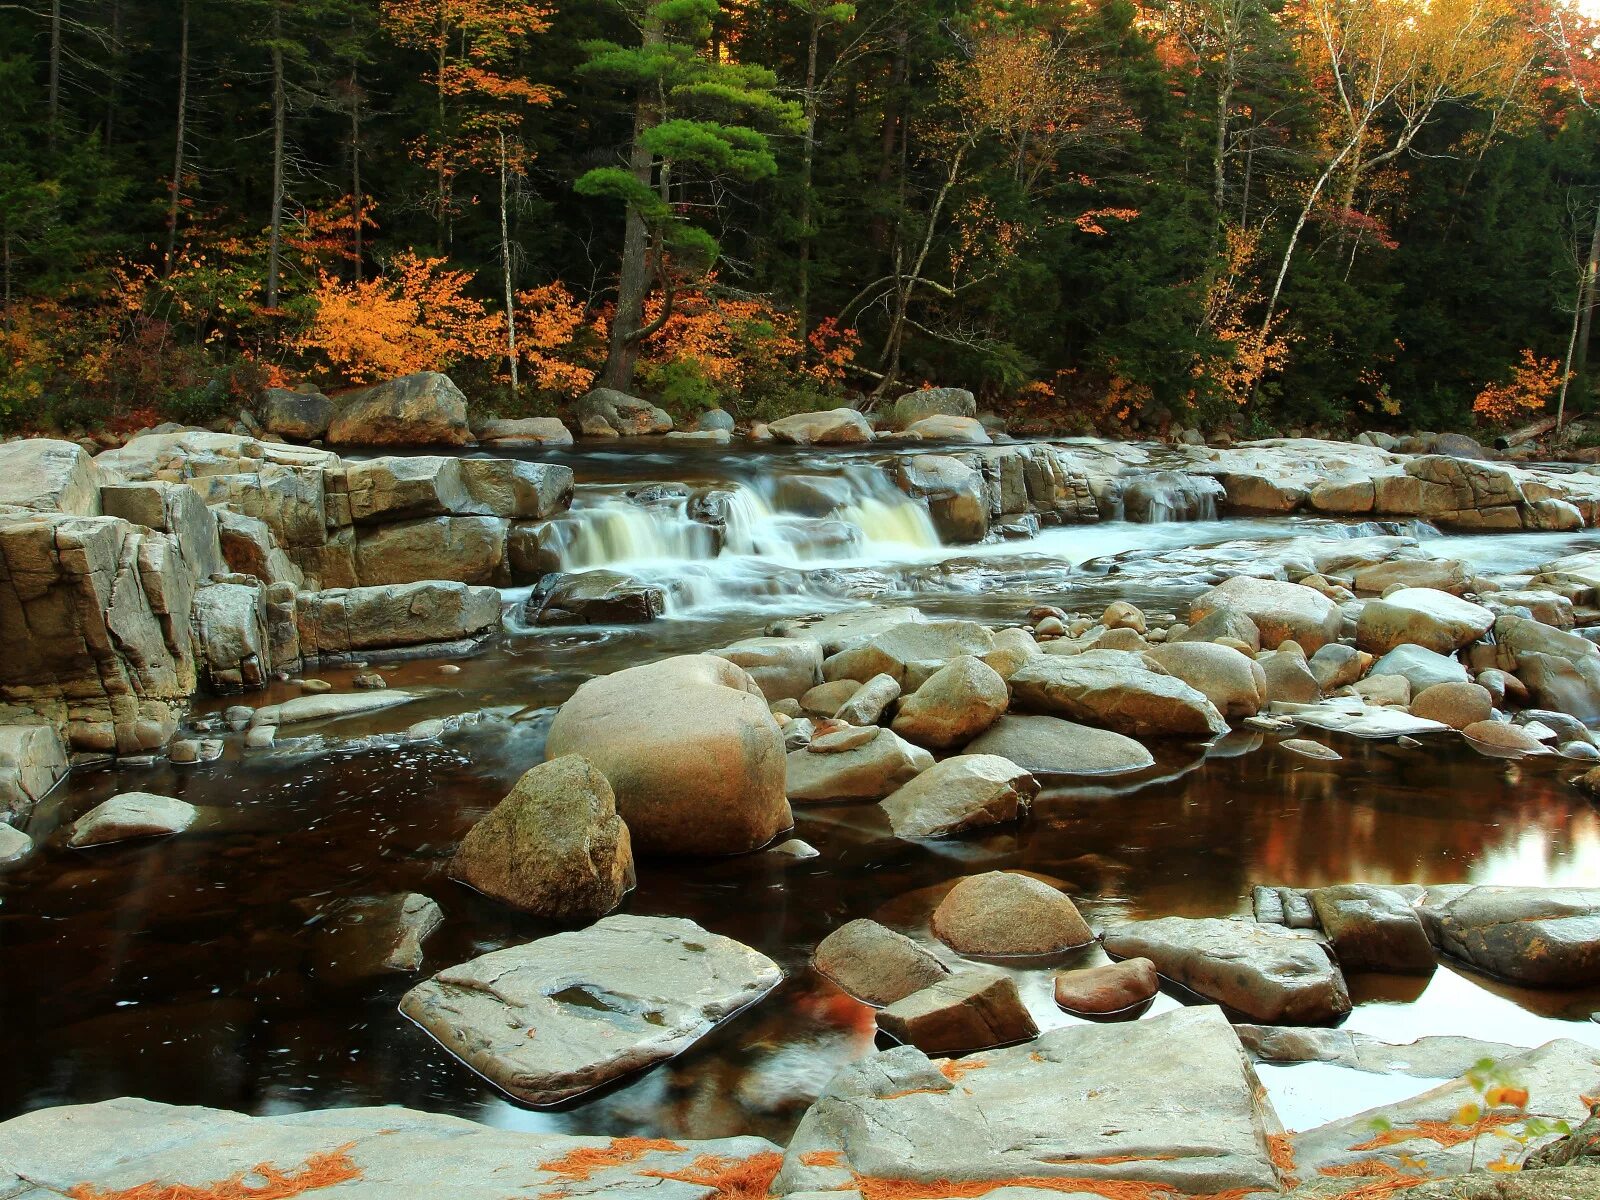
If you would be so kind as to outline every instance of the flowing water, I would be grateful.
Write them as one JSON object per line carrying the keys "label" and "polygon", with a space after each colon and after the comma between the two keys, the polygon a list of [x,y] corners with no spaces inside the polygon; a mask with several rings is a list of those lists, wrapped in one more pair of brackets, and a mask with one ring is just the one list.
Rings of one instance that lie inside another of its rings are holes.
{"label": "flowing water", "polygon": [[[733,452],[656,446],[550,452],[576,469],[580,486],[558,550],[564,568],[614,567],[669,589],[668,614],[650,626],[532,631],[516,619],[525,591],[507,591],[507,637],[453,673],[430,661],[382,668],[390,685],[423,693],[415,704],[327,727],[321,752],[244,757],[232,741],[223,761],[195,768],[163,764],[75,774],[40,807],[29,827],[42,849],[0,877],[0,1026],[7,1034],[7,1069],[0,1073],[0,1120],[31,1108],[125,1095],[267,1113],[326,1106],[401,1103],[518,1128],[695,1138],[752,1132],[783,1141],[833,1071],[874,1045],[873,1013],[809,971],[810,948],[845,919],[873,915],[926,940],[926,916],[954,878],[983,869],[1022,868],[1060,880],[1096,927],[1127,917],[1242,913],[1257,882],[1310,886],[1347,881],[1600,885],[1600,815],[1568,785],[1572,763],[1483,759],[1456,739],[1432,739],[1422,750],[1339,739],[1343,760],[1329,765],[1274,751],[1271,736],[1237,731],[1206,750],[1180,743],[1156,746],[1157,765],[1137,777],[1047,789],[1025,823],[939,844],[896,841],[875,804],[796,807],[796,834],[821,851],[809,860],[762,852],[722,861],[642,861],[629,912],[686,916],[768,953],[785,968],[787,984],[679,1059],[555,1112],[536,1112],[509,1102],[396,1013],[409,975],[348,980],[329,967],[318,909],[332,899],[418,890],[439,901],[447,921],[426,945],[429,970],[551,931],[450,881],[444,872],[455,843],[541,755],[551,713],[586,678],[672,654],[697,652],[759,633],[775,618],[881,603],[914,604],[933,614],[1015,623],[1040,602],[1088,610],[1128,597],[1155,614],[1178,613],[1216,577],[1334,538],[1419,533],[1434,552],[1508,573],[1600,542],[1600,534],[1459,537],[1316,520],[1190,520],[1072,526],[981,547],[941,547],[924,507],[900,494],[866,452]],[[1565,1035],[1600,1044],[1600,992],[1529,992],[1445,964],[1430,980],[1354,976],[1356,1008],[1345,1027],[1402,1042],[1427,1034],[1462,1034],[1528,1045]],[[190,834],[77,853],[61,846],[59,827],[107,796],[130,789],[169,794],[215,810]],[[1422,1089],[1424,1084],[1311,1065],[1262,1070],[1288,1123],[1299,1128]],[[1050,1002],[1051,971],[1095,956],[1094,949],[1015,973],[1042,1028],[1074,1022]],[[1207,517],[1205,500],[1150,480],[1138,515]],[[409,746],[390,736],[420,719],[482,714],[444,742]],[[690,519],[690,507],[707,487],[725,493],[725,534]],[[289,699],[297,690],[280,684],[250,704]],[[321,672],[342,691],[354,671]]]}

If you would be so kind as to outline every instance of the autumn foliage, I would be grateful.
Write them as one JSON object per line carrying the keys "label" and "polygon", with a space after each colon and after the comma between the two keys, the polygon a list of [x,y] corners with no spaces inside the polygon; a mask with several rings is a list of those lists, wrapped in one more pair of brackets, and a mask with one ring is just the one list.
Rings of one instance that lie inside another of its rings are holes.
{"label": "autumn foliage", "polygon": [[1559,390],[1566,376],[1558,360],[1538,357],[1531,349],[1524,349],[1508,381],[1487,385],[1474,400],[1473,413],[1486,423],[1499,424],[1529,417],[1542,411]]}

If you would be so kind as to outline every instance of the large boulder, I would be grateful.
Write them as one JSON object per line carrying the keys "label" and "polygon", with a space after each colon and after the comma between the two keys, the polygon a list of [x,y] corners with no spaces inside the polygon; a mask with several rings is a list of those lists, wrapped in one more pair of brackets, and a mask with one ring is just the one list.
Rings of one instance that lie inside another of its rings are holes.
{"label": "large boulder", "polygon": [[929,441],[945,441],[975,444],[990,444],[992,439],[987,429],[978,421],[972,418],[946,415],[937,415],[921,419],[906,427],[904,432],[907,436]]}
{"label": "large boulder", "polygon": [[817,945],[811,960],[816,970],[855,998],[877,1006],[887,1005],[919,991],[948,976],[950,970],[940,960],[911,939],[872,920],[862,918],[851,921],[831,932]]}
{"label": "large boulder", "polygon": [[1430,975],[1437,967],[1433,949],[1416,909],[1396,889],[1358,884],[1345,884],[1315,889],[1310,898],[1320,926],[1332,944],[1341,968],[1348,972],[1367,971]]}
{"label": "large boulder", "polygon": [[910,839],[946,836],[1019,819],[1040,789],[1031,773],[1004,758],[986,754],[963,754],[939,762],[897,789],[882,804],[897,837]]}
{"label": "large boulder", "polygon": [[223,694],[265,687],[271,670],[271,644],[264,590],[258,580],[243,583],[217,583],[199,589],[193,598],[192,619],[197,655],[203,679],[212,691]]}
{"label": "large boulder", "polygon": [[911,695],[902,697],[891,727],[898,734],[910,741],[934,749],[948,749],[963,745],[992,725],[1006,710],[1009,700],[1006,680],[977,657],[965,655],[955,659],[934,673]]}
{"label": "large boulder", "polygon": [[1101,939],[1107,952],[1119,958],[1145,957],[1154,962],[1162,975],[1251,1020],[1271,1024],[1325,1024],[1344,1016],[1352,1007],[1345,980],[1326,949],[1318,940],[1282,926],[1212,918],[1171,917],[1129,923],[1106,930]]}
{"label": "large boulder", "polygon": [[1057,776],[1115,776],[1143,770],[1155,764],[1152,754],[1139,742],[1112,731],[1047,716],[1007,714],[964,748],[969,756],[999,756],[1036,775]]}
{"label": "large boulder", "polygon": [[1071,900],[1056,888],[1032,876],[1006,871],[993,871],[963,878],[942,900],[931,917],[932,933],[960,954],[990,957],[1037,956],[1055,954],[1087,944],[1095,937]]}
{"label": "large boulder", "polygon": [[612,388],[597,388],[578,399],[575,410],[585,435],[608,437],[662,434],[673,430],[673,419],[665,411],[647,401]]}
{"label": "large boulder", "polygon": [[761,637],[742,640],[712,653],[742,667],[755,681],[769,702],[787,699],[798,700],[820,682],[823,654],[819,643],[807,639],[774,637]]}
{"label": "large boulder", "polygon": [[1529,986],[1572,989],[1600,983],[1600,888],[1555,888],[1480,886],[1461,889],[1431,889],[1420,910],[1431,939],[1441,950],[1485,972]]}
{"label": "large boulder", "polygon": [[557,713],[547,740],[547,758],[579,753],[596,766],[612,785],[619,811],[631,833],[635,851],[650,854],[734,854],[757,848],[793,824],[785,789],[784,738],[756,684],[744,670],[714,655],[673,657],[585,682]]}
{"label": "large boulder", "polygon": [[1357,594],[1380,595],[1391,588],[1430,588],[1460,596],[1471,588],[1471,571],[1463,561],[1452,559],[1393,559],[1384,562],[1358,567],[1352,574],[1352,585]]}
{"label": "large boulder", "polygon": [[878,1029],[903,1043],[913,1045],[927,1054],[949,1055],[1028,1041],[1039,1032],[1011,976],[992,970],[967,970],[942,978],[927,987],[886,1007],[877,1016]]}
{"label": "large boulder", "polygon": [[1445,592],[1429,588],[1402,588],[1383,597],[1369,600],[1363,605],[1357,623],[1357,643],[1362,650],[1381,655],[1401,645],[1418,645],[1447,655],[1484,635],[1495,622],[1495,615],[1488,609]]}
{"label": "large boulder", "polygon": [[407,992],[400,1009],[476,1072],[519,1099],[535,1106],[559,1103],[685,1051],[724,1020],[767,995],[784,977],[776,964],[759,952],[680,917],[611,916],[582,931],[562,933],[485,955],[444,971]]}
{"label": "large boulder", "polygon": [[1496,620],[1494,630],[1503,657],[1498,665],[1515,672],[1518,679],[1526,685],[1536,705],[1562,712],[1589,724],[1600,723],[1600,648],[1581,636],[1520,617],[1504,615]]}
{"label": "large boulder", "polygon": [[894,429],[903,430],[926,418],[937,416],[977,418],[976,400],[972,392],[957,388],[925,388],[920,390],[904,394],[897,399],[890,413],[889,425]]}
{"label": "large boulder", "polygon": [[554,573],[543,576],[525,603],[524,618],[529,624],[647,624],[665,612],[666,594],[662,588],[605,568],[574,573]]}
{"label": "large boulder", "polygon": [[934,764],[928,751],[904,741],[888,729],[868,727],[856,729],[843,745],[824,736],[787,756],[787,795],[791,801],[809,803],[884,799]]}
{"label": "large boulder", "polygon": [[55,513],[80,516],[97,516],[101,514],[100,479],[95,463],[85,451],[75,443],[48,439],[27,439],[0,444],[0,515],[11,513]]}
{"label": "large boulder", "polygon": [[1271,649],[1286,640],[1295,640],[1307,654],[1312,654],[1325,643],[1338,640],[1344,616],[1338,606],[1326,596],[1312,588],[1279,580],[1235,576],[1212,588],[1194,602],[1190,611],[1190,625],[1196,624],[1218,609],[1226,607],[1250,619],[1259,631],[1262,646]]}
{"label": "large boulder", "polygon": [[305,442],[320,440],[327,435],[334,415],[334,405],[324,394],[314,390],[294,390],[273,387],[262,390],[256,407],[262,426],[266,432],[294,441]]}
{"label": "large boulder", "polygon": [[496,589],[439,581],[423,581],[415,583],[364,588],[334,589],[299,595],[296,608],[301,649],[306,656],[475,641],[499,629],[501,622],[501,595]]}
{"label": "large boulder", "polygon": [[941,540],[947,544],[961,544],[982,541],[988,532],[990,516],[988,496],[982,472],[970,463],[947,455],[924,454],[900,459],[896,465],[896,482],[909,496],[926,500],[932,520]]}
{"label": "large boulder", "polygon": [[550,760],[527,771],[502,801],[466,834],[449,867],[451,876],[485,894],[546,919],[566,924],[588,923],[612,911],[635,882],[628,828],[617,814],[613,792],[605,776],[581,756],[573,755]]}
{"label": "large boulder", "polygon": [[75,848],[83,848],[138,838],[176,834],[188,829],[201,813],[195,806],[174,798],[142,792],[131,792],[117,795],[92,808],[73,823],[67,844]]}
{"label": "large boulder", "polygon": [[333,445],[472,445],[466,397],[446,375],[424,371],[336,397],[326,440]]}
{"label": "large boulder", "polygon": [[1262,666],[1252,658],[1231,647],[1204,642],[1178,642],[1153,648],[1148,656],[1172,675],[1199,691],[1226,717],[1247,717],[1256,715],[1267,702],[1267,680]]}
{"label": "large boulder", "polygon": [[894,625],[860,644],[830,656],[823,664],[823,678],[869,680],[880,674],[889,675],[906,690],[912,690],[950,661],[965,655],[981,657],[993,649],[994,635],[987,627],[972,621],[947,620],[943,621],[910,621]]}
{"label": "large boulder", "polygon": [[777,441],[800,445],[838,445],[870,442],[873,437],[871,426],[863,415],[855,409],[843,407],[823,412],[814,412],[791,415],[769,423],[769,432]]}
{"label": "large boulder", "polygon": [[573,436],[560,419],[553,417],[536,417],[532,418],[491,420],[485,422],[476,430],[479,441],[489,446],[504,448],[514,448],[549,445],[562,446],[573,444]]}
{"label": "large boulder", "polygon": [[508,521],[490,516],[440,516],[393,524],[368,526],[358,532],[355,548],[356,585],[372,586],[442,579],[478,585],[499,583],[506,574],[504,563]]}
{"label": "large boulder", "polygon": [[1133,737],[1189,736],[1210,737],[1227,731],[1227,722],[1204,694],[1178,678],[1150,670],[1139,654],[1112,650],[1094,650],[1074,657],[1047,655],[1022,666],[1010,679],[1014,705],[1019,709],[1087,721]]}
{"label": "large boulder", "polygon": [[68,773],[69,765],[65,748],[55,726],[40,723],[0,725],[0,815],[8,814],[25,819],[38,802]]}

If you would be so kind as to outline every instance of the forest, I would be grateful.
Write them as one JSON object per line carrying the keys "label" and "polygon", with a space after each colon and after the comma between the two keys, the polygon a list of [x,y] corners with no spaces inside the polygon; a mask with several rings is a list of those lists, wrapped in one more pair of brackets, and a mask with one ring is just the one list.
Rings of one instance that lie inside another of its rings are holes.
{"label": "forest", "polygon": [[602,383],[651,397],[679,416],[719,406],[745,419],[858,403],[924,383],[969,387],[1020,430],[1128,433],[1188,425],[1255,437],[1288,430],[1481,428],[1594,405],[1596,268],[1600,250],[1600,24],[1563,0],[742,0],[21,0],[0,8],[0,431],[206,423],[237,409],[264,386],[349,386],[421,370],[448,370],[482,410],[508,416],[554,413]]}

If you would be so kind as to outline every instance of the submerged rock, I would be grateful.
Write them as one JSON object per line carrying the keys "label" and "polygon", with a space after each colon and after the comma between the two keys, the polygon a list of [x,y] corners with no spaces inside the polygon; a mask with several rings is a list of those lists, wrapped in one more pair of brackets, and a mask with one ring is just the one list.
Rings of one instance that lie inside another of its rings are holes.
{"label": "submerged rock", "polygon": [[83,848],[138,838],[176,834],[188,829],[199,816],[199,808],[174,798],[140,792],[130,792],[116,796],[94,807],[73,823],[68,843],[72,847]]}
{"label": "submerged rock", "polygon": [[438,904],[425,894],[409,893],[376,897],[341,898],[330,902],[315,898],[296,902],[317,924],[312,946],[313,972],[320,978],[339,985],[362,981],[387,972],[408,972],[420,969],[424,957],[423,944],[443,923],[443,914]]}
{"label": "submerged rock", "polygon": [[735,1013],[762,998],[783,979],[781,970],[766,956],[681,918],[610,916],[585,930],[560,934],[485,955],[442,972],[406,993],[400,1008],[462,1061],[511,1095],[532,1105],[552,1105],[680,1053]]}
{"label": "submerged rock", "polygon": [[950,968],[913,940],[870,919],[855,919],[834,930],[818,944],[811,958],[814,968],[856,999],[878,1006],[891,1004],[948,976]]}
{"label": "submerged rock", "polygon": [[1159,974],[1154,963],[1144,958],[1132,958],[1106,965],[1061,973],[1055,978],[1054,997],[1058,1006],[1077,1015],[1102,1016],[1124,1013],[1131,1019],[1139,1014],[1135,1010],[1151,1001],[1159,991]]}
{"label": "submerged rock", "polygon": [[951,1055],[1026,1041],[1039,1033],[1010,976],[993,971],[968,970],[947,976],[885,1008],[877,1014],[878,1029],[929,1054]]}
{"label": "submerged rock", "polygon": [[1095,937],[1069,897],[1043,881],[1015,872],[993,871],[963,878],[938,905],[931,918],[932,933],[958,953],[991,957],[1034,956],[1055,954],[1087,944]]}
{"label": "submerged rock", "polygon": [[941,761],[909,781],[887,798],[882,805],[898,838],[941,837],[1020,819],[1040,787],[1030,772],[999,756],[983,754],[964,754]]}
{"label": "submerged rock", "polygon": [[1458,890],[1431,889],[1419,911],[1432,939],[1441,950],[1491,974],[1535,987],[1575,988],[1600,982],[1600,888],[1553,888],[1482,886]]}
{"label": "submerged rock", "polygon": [[849,734],[850,742],[813,741],[810,746],[787,755],[787,796],[793,802],[817,802],[884,799],[934,764],[931,754],[907,742],[889,730],[870,726]]}
{"label": "submerged rock", "polygon": [[1227,722],[1204,694],[1174,676],[1158,674],[1144,666],[1141,655],[1120,651],[1098,650],[1071,657],[1046,655],[1021,667],[1011,678],[1014,705],[1022,709],[1090,721],[1133,737],[1162,736],[1189,736],[1210,737],[1227,731]]}
{"label": "submerged rock", "polygon": [[35,845],[29,835],[9,824],[0,822],[0,867],[21,861],[33,851]]}

